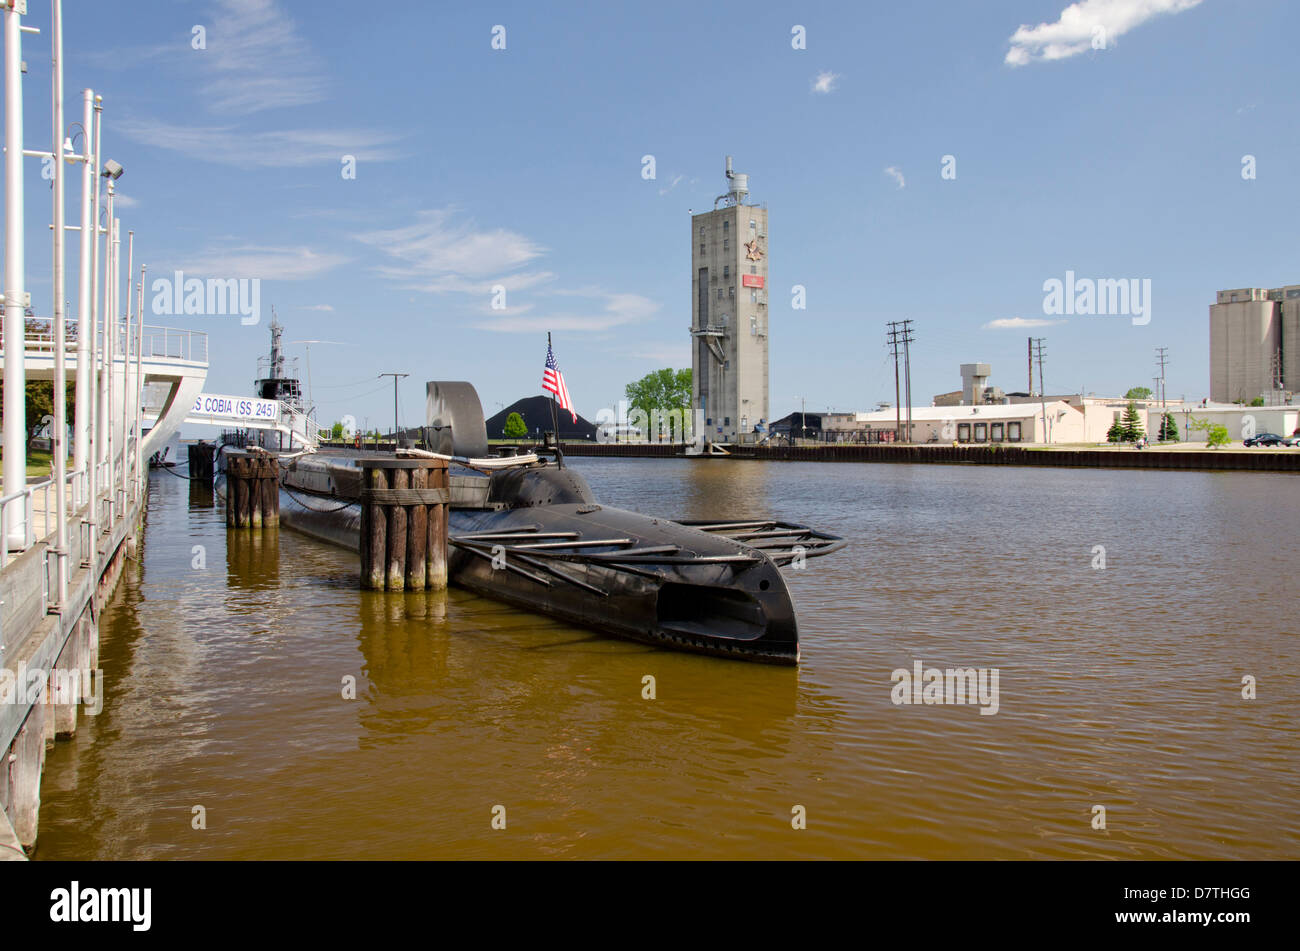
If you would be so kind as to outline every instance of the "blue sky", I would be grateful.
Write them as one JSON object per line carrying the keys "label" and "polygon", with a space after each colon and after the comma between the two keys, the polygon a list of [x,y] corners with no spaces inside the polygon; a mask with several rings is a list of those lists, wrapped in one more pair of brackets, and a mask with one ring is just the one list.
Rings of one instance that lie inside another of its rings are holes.
{"label": "blue sky", "polygon": [[[425,379],[471,379],[487,410],[538,392],[548,329],[578,410],[589,417],[619,400],[625,383],[661,366],[689,366],[690,259],[688,211],[712,208],[728,153],[770,210],[771,378],[773,415],[797,408],[867,409],[894,396],[883,323],[912,317],[914,402],[960,387],[959,363],[991,362],[994,386],[1024,389],[1027,335],[1046,337],[1048,391],[1112,394],[1152,381],[1156,346],[1170,348],[1169,395],[1200,399],[1208,390],[1208,306],[1218,288],[1300,283],[1292,224],[1300,195],[1300,119],[1289,43],[1300,17],[1288,0],[993,0],[977,3],[470,3],[133,0],[128,6],[64,4],[68,122],[80,119],[80,90],[89,85],[104,96],[104,154],[124,164],[122,220],[150,274],[262,279],[260,326],[225,317],[149,318],[210,333],[209,393],[248,393],[273,304],[291,340],[314,339],[310,370],[321,419],[390,420],[392,386],[377,373],[402,371],[403,424],[421,421]],[[1153,311],[1146,326],[1116,317],[1045,317],[1043,283],[1070,270],[1081,277],[1150,279]],[[34,159],[27,170],[29,284],[38,313],[49,313],[48,188]],[[25,38],[27,148],[48,148],[48,32]],[[28,25],[48,27],[48,4],[33,0]],[[807,310],[790,308],[790,287],[806,287]],[[492,286],[506,286],[506,310],[492,309]],[[941,178],[943,155],[955,157],[956,179]],[[806,49],[792,49],[793,26],[806,28]],[[493,26],[505,26],[505,50],[492,49]],[[654,155],[656,179],[644,180],[642,156]],[[1244,155],[1255,156],[1256,178],[1242,179]],[[345,155],[356,157],[355,180],[341,174]],[[206,49],[193,49],[194,25],[204,26]],[[79,202],[77,179],[69,190],[70,221]],[[1094,26],[1105,29],[1105,49],[1093,49]],[[69,262],[75,301],[75,240]]]}

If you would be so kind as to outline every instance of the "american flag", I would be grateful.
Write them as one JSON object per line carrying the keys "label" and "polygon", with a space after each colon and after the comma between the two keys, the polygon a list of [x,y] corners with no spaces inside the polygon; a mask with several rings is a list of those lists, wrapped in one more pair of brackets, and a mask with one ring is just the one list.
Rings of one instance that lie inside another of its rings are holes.
{"label": "american flag", "polygon": [[577,422],[577,416],[572,406],[567,388],[562,374],[555,360],[551,346],[548,341],[548,351],[541,389],[554,395],[562,409],[568,410],[571,414],[573,423]]}

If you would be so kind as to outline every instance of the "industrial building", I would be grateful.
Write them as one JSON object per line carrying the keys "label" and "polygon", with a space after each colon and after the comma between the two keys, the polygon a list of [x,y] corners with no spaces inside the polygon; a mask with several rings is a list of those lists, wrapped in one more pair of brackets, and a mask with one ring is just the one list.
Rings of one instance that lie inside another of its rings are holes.
{"label": "industrial building", "polygon": [[1293,392],[1300,388],[1300,284],[1275,289],[1245,288],[1218,291],[1216,303],[1210,305],[1210,400],[1219,403],[1250,402],[1260,397],[1268,404],[1289,403]]}
{"label": "industrial building", "polygon": [[713,442],[724,443],[752,439],[756,428],[765,431],[769,422],[768,247],[767,208],[749,201],[747,175],[733,172],[731,156],[726,157],[727,192],[716,199],[713,211],[691,215],[692,277],[692,338],[693,406],[704,420],[706,438]]}

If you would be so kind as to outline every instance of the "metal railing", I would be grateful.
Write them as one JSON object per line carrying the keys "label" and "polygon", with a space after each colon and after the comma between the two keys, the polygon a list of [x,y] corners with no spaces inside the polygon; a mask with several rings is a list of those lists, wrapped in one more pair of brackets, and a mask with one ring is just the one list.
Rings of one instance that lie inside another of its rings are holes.
{"label": "metal railing", "polygon": [[[206,332],[151,325],[144,325],[139,351],[145,359],[177,359],[191,362],[206,363],[208,352]],[[28,317],[25,322],[27,327],[24,340],[25,349],[29,354],[52,355],[56,344],[52,317]],[[121,323],[113,337],[115,362],[127,358],[134,359],[137,354],[135,326],[129,330]],[[65,346],[69,357],[75,356],[79,323],[70,319],[65,336]],[[98,354],[103,355],[105,334],[97,327],[95,341]],[[0,331],[0,352],[4,349],[3,335]]]}
{"label": "metal railing", "polygon": [[[57,498],[54,479],[52,477],[0,497],[0,568],[5,567],[11,559],[12,552],[21,553],[32,547],[37,540],[34,534],[36,513],[42,514],[45,533],[50,534],[57,529]],[[66,474],[64,491],[71,489],[72,500],[69,508],[69,512],[75,512],[84,504],[88,494],[86,470],[80,469]],[[13,509],[20,506],[22,510],[23,539],[16,545],[10,538],[12,524],[15,520]]]}

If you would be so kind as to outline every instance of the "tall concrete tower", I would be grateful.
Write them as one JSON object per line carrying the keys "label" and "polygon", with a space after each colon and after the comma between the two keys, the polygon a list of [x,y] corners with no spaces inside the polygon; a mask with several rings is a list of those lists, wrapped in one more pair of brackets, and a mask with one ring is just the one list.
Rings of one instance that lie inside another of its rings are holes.
{"label": "tall concrete tower", "polygon": [[727,192],[716,199],[714,210],[691,216],[692,275],[692,359],[694,408],[704,417],[706,438],[714,442],[734,442],[761,424],[765,430],[769,423],[768,296],[768,232],[766,207],[748,201],[747,175],[733,172],[731,156],[726,157]]}

